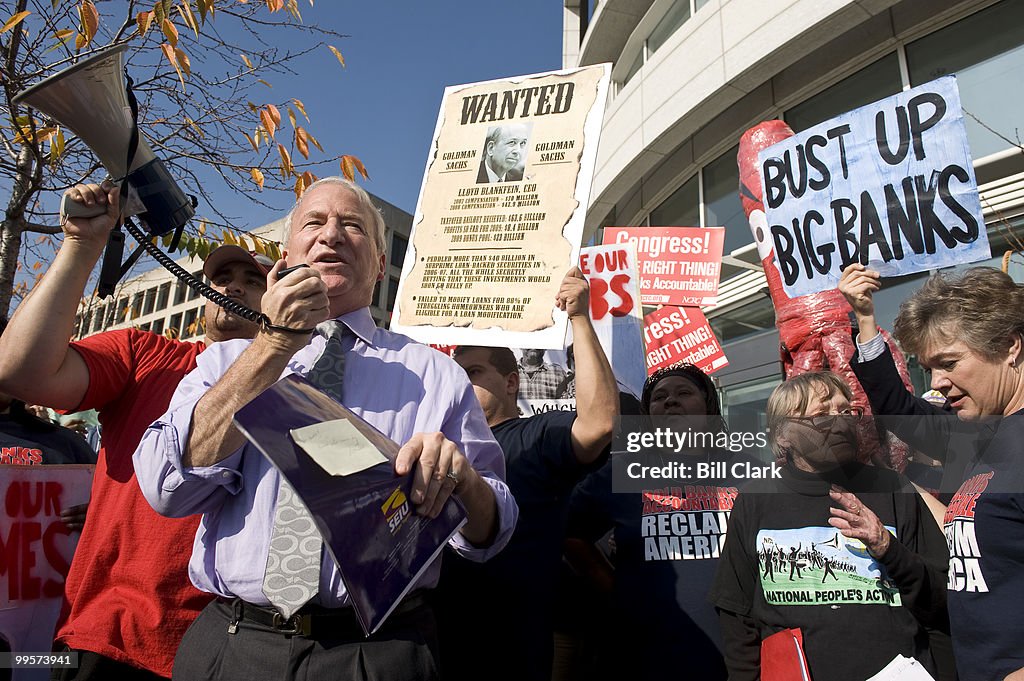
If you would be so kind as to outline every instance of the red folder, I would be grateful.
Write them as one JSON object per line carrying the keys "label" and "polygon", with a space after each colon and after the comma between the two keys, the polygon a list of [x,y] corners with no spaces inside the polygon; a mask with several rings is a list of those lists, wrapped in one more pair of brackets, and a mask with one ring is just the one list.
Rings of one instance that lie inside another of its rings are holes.
{"label": "red folder", "polygon": [[799,628],[782,630],[762,640],[761,645],[761,681],[811,681],[809,670],[803,648],[802,632]]}

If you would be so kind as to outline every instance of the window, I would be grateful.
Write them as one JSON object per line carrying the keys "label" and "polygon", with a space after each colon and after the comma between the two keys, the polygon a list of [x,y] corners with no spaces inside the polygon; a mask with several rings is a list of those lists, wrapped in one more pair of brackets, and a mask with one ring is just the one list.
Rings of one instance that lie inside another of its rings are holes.
{"label": "window", "polygon": [[647,41],[648,54],[653,54],[665,43],[670,36],[676,32],[683,23],[689,19],[691,15],[690,0],[675,0],[672,6],[652,31]]}
{"label": "window", "polygon": [[902,86],[897,55],[893,53],[888,55],[785,112],[784,119],[795,132],[800,132],[829,119],[859,107],[895,94],[902,91]]}
{"label": "window", "polygon": [[394,309],[395,303],[399,282],[400,281],[392,276],[389,280],[387,310],[390,314]]}
{"label": "window", "polygon": [[[187,300],[191,301],[196,299],[200,297],[200,295],[195,289],[189,288],[187,298]],[[195,278],[201,281],[205,281],[203,274],[201,269],[192,273]]]}
{"label": "window", "polygon": [[185,314],[181,331],[181,339],[189,338],[196,335],[197,327],[197,309],[192,309],[185,312]]}
{"label": "window", "polygon": [[726,152],[703,168],[704,186],[704,205],[705,215],[704,226],[725,226],[725,244],[723,252],[727,254],[754,241],[738,193],[739,180],[737,160],[738,146]]}
{"label": "window", "polygon": [[381,289],[381,281],[377,281],[374,288],[371,304],[377,306],[381,305],[380,293]]}
{"label": "window", "polygon": [[[783,378],[780,371],[780,375],[758,379],[723,388],[720,394],[724,417],[733,432],[763,432],[767,426],[766,411],[767,398]],[[764,461],[772,461],[774,456],[769,447],[762,450],[754,450]]]}
{"label": "window", "polygon": [[138,327],[141,331],[148,332],[150,329],[150,324],[151,323],[147,322],[142,324]]}
{"label": "window", "polygon": [[678,189],[660,205],[650,213],[650,226],[700,226],[698,183],[696,175]]}
{"label": "window", "polygon": [[116,323],[120,324],[124,322],[128,313],[129,303],[127,296],[119,299],[116,304]]}
{"label": "window", "polygon": [[151,288],[146,291],[144,299],[142,314],[147,315],[151,314],[155,309],[157,290],[156,288]]}
{"label": "window", "polygon": [[634,61],[622,79],[621,84],[624,85],[630,81],[639,71],[643,65],[644,61],[644,47],[642,44]]}
{"label": "window", "polygon": [[166,282],[159,287],[156,304],[156,310],[163,310],[167,308],[169,300],[171,282]]}
{"label": "window", "polygon": [[93,321],[92,330],[94,333],[100,331],[103,327],[106,308],[102,305],[97,307]]}
{"label": "window", "polygon": [[408,240],[396,233],[392,237],[392,244],[390,258],[391,265],[401,268],[404,264],[408,244]]}
{"label": "window", "polygon": [[170,323],[167,332],[168,337],[174,339],[181,338],[181,331],[182,313],[176,313],[170,319]]}
{"label": "window", "polygon": [[106,328],[108,328],[114,324],[116,316],[118,306],[116,302],[112,300],[106,307],[106,318],[104,326]]}
{"label": "window", "polygon": [[144,293],[140,291],[133,295],[132,300],[130,314],[130,319],[133,320],[140,316],[142,310],[143,304]]}
{"label": "window", "polygon": [[164,319],[160,318],[153,321],[152,326],[152,331],[157,334],[162,334],[164,329]]}
{"label": "window", "polygon": [[765,295],[725,315],[712,318],[709,322],[717,338],[722,343],[774,328],[775,324],[775,309],[769,297]]}
{"label": "window", "polygon": [[972,156],[976,159],[1007,149],[1019,140],[1017,133],[1022,127],[1020,113],[1024,108],[1024,15],[1024,3],[1005,0],[906,46],[907,63],[912,85],[917,86],[947,74],[956,74]]}
{"label": "window", "polygon": [[174,305],[178,305],[185,302],[187,293],[189,289],[184,282],[179,280],[176,287],[174,301]]}

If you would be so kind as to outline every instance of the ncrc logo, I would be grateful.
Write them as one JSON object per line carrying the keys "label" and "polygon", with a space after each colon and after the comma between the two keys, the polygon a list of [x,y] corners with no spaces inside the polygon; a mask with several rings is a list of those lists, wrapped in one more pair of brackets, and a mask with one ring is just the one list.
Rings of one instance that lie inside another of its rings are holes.
{"label": "ncrc logo", "polygon": [[406,496],[400,488],[396,488],[381,508],[391,533],[395,534],[410,514],[410,507]]}

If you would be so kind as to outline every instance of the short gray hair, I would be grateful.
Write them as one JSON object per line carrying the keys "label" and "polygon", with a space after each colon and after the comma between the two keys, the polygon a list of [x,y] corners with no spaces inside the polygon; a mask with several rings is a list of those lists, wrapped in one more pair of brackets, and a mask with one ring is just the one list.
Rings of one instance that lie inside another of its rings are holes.
{"label": "short gray hair", "polygon": [[1024,287],[1018,284],[1006,273],[990,267],[974,267],[957,274],[939,273],[929,278],[926,283],[903,302],[894,324],[894,334],[906,352],[920,354],[929,348],[961,340],[970,348],[989,360],[1004,356],[1012,340],[1019,336],[1024,337]]}
{"label": "short gray hair", "polygon": [[286,231],[284,240],[286,244],[290,241],[292,222],[295,212],[304,197],[312,190],[322,185],[333,184],[341,185],[354,193],[361,208],[371,221],[371,234],[380,253],[386,253],[385,232],[385,222],[382,213],[378,207],[374,205],[372,197],[359,185],[343,177],[337,176],[329,176],[315,181],[307,188],[286,215],[285,219]]}

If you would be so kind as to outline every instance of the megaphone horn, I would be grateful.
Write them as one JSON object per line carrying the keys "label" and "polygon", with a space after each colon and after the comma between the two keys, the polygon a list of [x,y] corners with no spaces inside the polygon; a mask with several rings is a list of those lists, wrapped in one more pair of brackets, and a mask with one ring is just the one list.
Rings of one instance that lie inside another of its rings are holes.
{"label": "megaphone horn", "polygon": [[[15,104],[24,103],[44,113],[76,134],[97,156],[110,175],[120,181],[126,178],[129,188],[124,215],[137,215],[144,221],[150,233],[159,236],[182,228],[194,214],[192,203],[177,185],[161,160],[157,158],[138,133],[134,114],[122,81],[124,45],[117,45],[100,51],[88,58],[43,80],[19,93],[14,99]],[[92,217],[103,212],[102,207],[77,204],[65,196],[61,206],[61,213],[74,217]],[[133,141],[138,142],[130,159],[129,154]]]}

